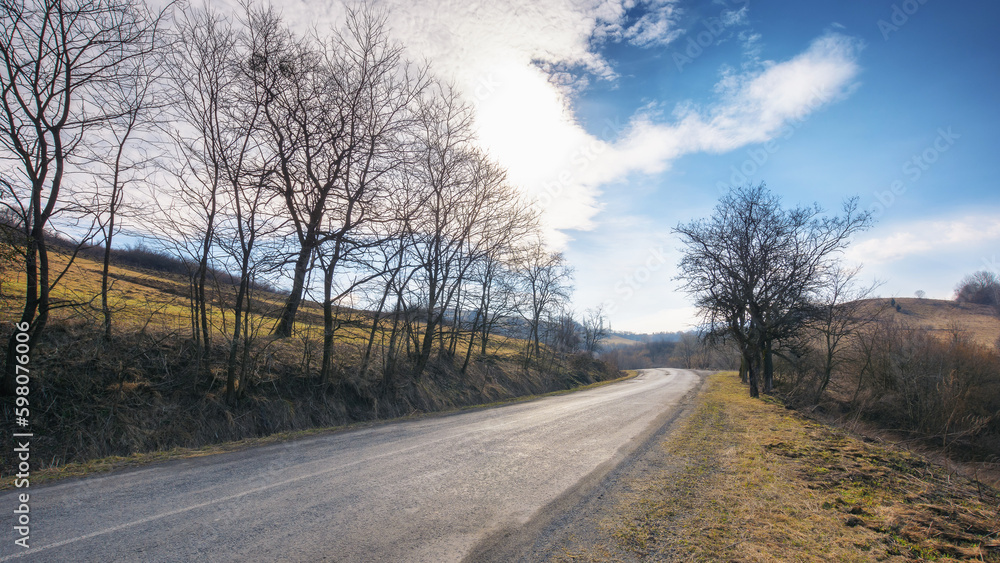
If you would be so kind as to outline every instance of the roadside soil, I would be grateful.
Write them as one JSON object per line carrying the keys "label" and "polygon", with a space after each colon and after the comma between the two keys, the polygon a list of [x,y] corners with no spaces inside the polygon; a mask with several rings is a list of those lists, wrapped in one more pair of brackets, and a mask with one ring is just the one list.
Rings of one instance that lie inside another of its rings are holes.
{"label": "roadside soil", "polygon": [[534,543],[507,560],[577,562],[686,561],[1000,561],[1000,490],[960,476],[920,455],[874,442],[807,418],[770,399],[750,399],[734,372],[711,374],[701,394],[629,461],[560,521],[551,523]]}

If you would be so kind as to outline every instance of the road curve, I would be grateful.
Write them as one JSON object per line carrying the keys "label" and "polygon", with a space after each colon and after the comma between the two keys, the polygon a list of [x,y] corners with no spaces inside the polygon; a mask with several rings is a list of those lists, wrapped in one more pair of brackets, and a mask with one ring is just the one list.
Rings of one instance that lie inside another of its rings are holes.
{"label": "road curve", "polygon": [[21,490],[0,494],[5,539],[0,547],[0,561],[422,561],[459,561],[479,542],[502,529],[521,526],[584,479],[611,468],[656,429],[700,378],[689,370],[644,370],[637,378],[599,388],[512,405],[375,426],[208,457],[170,462],[132,471],[32,488],[30,550],[14,545],[12,509]]}

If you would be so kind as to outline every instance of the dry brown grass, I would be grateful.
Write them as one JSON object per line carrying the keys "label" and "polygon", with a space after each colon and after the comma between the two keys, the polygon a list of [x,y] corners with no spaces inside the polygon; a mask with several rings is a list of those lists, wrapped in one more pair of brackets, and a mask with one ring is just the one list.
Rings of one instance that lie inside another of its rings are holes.
{"label": "dry brown grass", "polygon": [[[113,313],[114,332],[127,334],[145,329],[159,335],[174,333],[184,335],[190,332],[190,306],[187,283],[181,276],[112,265],[110,269],[109,305]],[[102,263],[79,255],[67,269],[68,255],[57,251],[50,254],[51,269],[58,274],[66,270],[51,294],[52,302],[60,305],[51,312],[53,321],[101,322],[100,291]],[[359,346],[367,343],[373,315],[364,311],[344,309],[337,313],[344,325],[337,332],[336,341],[342,345]],[[231,331],[232,312],[221,304],[234,298],[235,287],[224,286],[220,289],[210,288],[209,322],[213,331],[213,338],[226,339]],[[6,299],[0,300],[0,318],[18,318],[25,291],[24,273],[14,268],[10,278],[4,281],[3,289]],[[323,324],[321,305],[304,300],[297,319],[296,333],[301,338],[318,340],[322,338]],[[284,303],[284,297],[275,293],[256,292],[253,305],[257,311],[265,311],[267,316],[255,313],[253,324],[261,326],[266,335],[276,322],[276,316]],[[519,339],[494,337],[489,346],[489,355],[513,359],[523,352],[524,343]],[[468,343],[468,336],[461,335],[457,349],[464,350]]]}
{"label": "dry brown grass", "polygon": [[[570,388],[616,377],[616,370],[583,356],[562,355],[523,366],[524,340],[494,337],[485,356],[476,351],[464,374],[459,371],[464,355],[434,357],[421,378],[414,376],[410,359],[402,352],[391,374],[380,370],[383,350],[376,332],[375,363],[363,372],[360,365],[374,317],[367,311],[338,310],[343,326],[335,333],[333,374],[323,383],[317,375],[322,357],[322,324],[315,303],[304,304],[294,338],[277,339],[268,335],[273,317],[255,316],[261,332],[251,346],[235,402],[225,397],[227,342],[234,318],[223,302],[233,300],[228,286],[214,289],[210,320],[214,329],[208,369],[203,369],[190,338],[190,313],[184,277],[115,267],[111,303],[116,310],[111,340],[103,338],[99,300],[101,264],[87,258],[77,258],[52,294],[53,300],[75,305],[53,308],[44,336],[32,353],[32,415],[34,474],[49,470],[55,478],[181,456],[199,455],[230,447],[227,443],[259,439],[271,435],[456,408]],[[0,340],[12,329],[6,320],[17,316],[18,297],[23,298],[24,280],[5,280],[3,289],[10,299],[0,299]],[[254,309],[269,316],[278,310],[283,296],[259,292]],[[6,426],[13,428],[11,401],[0,401]],[[68,258],[55,252],[51,257],[54,269],[62,270]],[[0,468],[10,468],[9,451],[0,453]],[[468,336],[463,334],[457,345],[464,351]]]}
{"label": "dry brown grass", "polygon": [[625,493],[615,500],[601,522],[601,535],[585,546],[575,545],[553,559],[559,561],[860,561],[962,560],[1000,561],[1000,507],[996,491],[953,476],[913,454],[874,445],[802,417],[775,402],[750,399],[734,373],[714,374],[700,405],[687,420],[660,445],[665,468],[649,474],[629,476],[621,486]]}
{"label": "dry brown grass", "polygon": [[[900,306],[900,310],[887,309],[885,314],[914,328],[923,328],[942,339],[950,339],[955,331],[966,333],[974,342],[992,348],[1000,337],[1000,318],[995,309],[985,305],[944,300],[909,298],[897,298],[894,302]],[[885,304],[889,299],[872,299],[872,306]]]}

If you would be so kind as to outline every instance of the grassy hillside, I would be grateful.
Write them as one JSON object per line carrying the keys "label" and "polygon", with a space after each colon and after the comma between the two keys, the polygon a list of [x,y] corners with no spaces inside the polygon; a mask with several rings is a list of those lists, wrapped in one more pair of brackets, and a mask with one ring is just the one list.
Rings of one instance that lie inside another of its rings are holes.
{"label": "grassy hillside", "polygon": [[[988,347],[994,347],[1000,339],[1000,316],[991,306],[945,300],[909,298],[898,298],[893,301],[900,307],[898,311],[892,308],[886,311],[915,328],[922,328],[943,339],[951,338],[956,331],[967,335],[975,342]],[[885,305],[888,299],[869,300],[872,306]]]}
{"label": "grassy hillside", "polygon": [[630,339],[617,335],[612,335],[601,340],[601,345],[603,349],[611,349],[626,346],[633,346],[643,344],[639,341]]}
{"label": "grassy hillside", "polygon": [[[123,267],[112,264],[109,271],[110,283],[109,304],[114,313],[115,329],[122,334],[144,329],[161,334],[190,332],[189,285],[185,276],[146,269]],[[90,258],[77,256],[52,292],[52,300],[61,306],[52,315],[55,319],[75,322],[98,321],[100,314],[99,306],[101,263]],[[219,337],[226,337],[226,311],[220,306],[232,301],[235,287],[225,284],[215,284],[212,299],[215,305],[210,311],[212,324]],[[24,295],[25,287],[22,277],[16,277],[3,284],[4,299],[0,304],[0,311],[4,318],[17,318],[20,314],[19,305]],[[317,329],[321,324],[321,306],[306,300],[300,309],[303,333]],[[275,314],[284,303],[284,296],[263,290],[255,295],[255,309]],[[65,268],[69,256],[64,253],[54,253],[50,258],[54,270],[61,273]],[[266,315],[257,317],[261,328],[270,331],[275,319]]]}
{"label": "grassy hillside", "polygon": [[[336,366],[331,382],[318,381],[322,334],[320,310],[314,302],[303,305],[294,337],[279,339],[269,336],[284,296],[266,292],[256,293],[254,327],[259,332],[246,360],[250,367],[236,404],[225,401],[225,369],[232,318],[225,306],[235,289],[222,283],[213,289],[211,321],[214,330],[208,373],[200,366],[190,339],[190,316],[185,277],[119,267],[112,268],[111,306],[115,310],[112,340],[103,339],[99,307],[100,263],[79,257],[52,293],[56,303],[42,341],[32,352],[31,430],[35,433],[32,458],[47,467],[98,458],[205,445],[260,437],[278,433],[435,411],[569,388],[618,377],[616,370],[583,356],[550,352],[524,365],[524,341],[501,337],[491,338],[486,355],[475,353],[466,372],[460,372],[467,337],[461,336],[456,357],[441,353],[418,378],[414,376],[405,353],[393,370],[360,369],[360,360],[375,318],[369,312],[340,309],[334,346]],[[10,279],[3,284],[4,299],[0,303],[0,336],[6,343],[24,288],[24,280]],[[13,403],[7,400],[3,405],[5,433],[13,426]],[[376,331],[374,362],[380,361],[384,318]],[[55,254],[52,261],[63,266],[68,257]],[[16,466],[4,458],[3,468]]]}

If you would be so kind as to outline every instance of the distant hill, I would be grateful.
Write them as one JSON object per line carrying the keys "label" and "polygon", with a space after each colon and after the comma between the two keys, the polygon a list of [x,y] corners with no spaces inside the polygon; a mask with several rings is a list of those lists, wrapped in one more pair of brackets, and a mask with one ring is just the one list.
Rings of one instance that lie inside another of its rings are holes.
{"label": "distant hill", "polygon": [[606,349],[611,349],[620,347],[646,343],[665,342],[674,342],[679,341],[684,333],[679,331],[675,332],[637,333],[626,331],[612,331],[606,338],[601,341]]}
{"label": "distant hill", "polygon": [[643,344],[642,341],[622,336],[618,334],[613,334],[601,340],[601,344],[604,349],[611,349],[628,346]]}
{"label": "distant hill", "polygon": [[[943,339],[950,338],[953,330],[965,331],[976,343],[991,347],[995,345],[1000,337],[1000,315],[991,306],[945,300],[910,298],[874,298],[865,301],[873,307],[885,307],[885,316],[891,315],[897,320],[915,328],[924,328]],[[674,342],[681,340],[682,332],[636,333],[624,331],[614,331],[601,341],[604,350],[608,350],[654,342]],[[898,312],[893,305],[899,305]]]}
{"label": "distant hill", "polygon": [[[950,338],[953,331],[958,330],[965,332],[977,343],[991,347],[995,345],[1000,337],[1000,316],[991,306],[945,300],[910,298],[895,298],[894,303],[900,307],[897,311],[894,306],[886,311],[885,315],[894,315],[895,319],[915,327],[926,329],[943,339]],[[868,300],[872,305],[888,305],[891,299],[880,298]]]}

